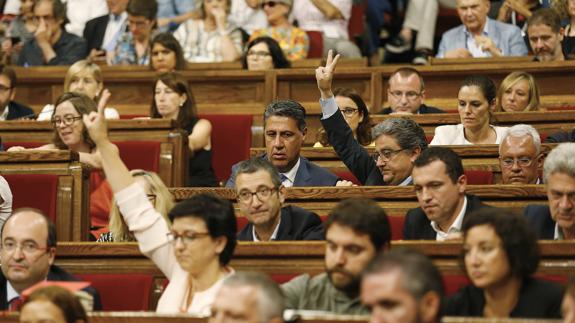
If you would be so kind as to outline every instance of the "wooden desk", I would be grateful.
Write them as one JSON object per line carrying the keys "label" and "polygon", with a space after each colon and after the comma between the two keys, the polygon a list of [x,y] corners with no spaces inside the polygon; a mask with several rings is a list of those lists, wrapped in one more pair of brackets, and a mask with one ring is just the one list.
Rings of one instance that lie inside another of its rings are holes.
{"label": "wooden desk", "polygon": [[[56,227],[59,241],[88,241],[90,221],[89,223],[89,171],[87,167],[79,162],[79,157],[77,153],[69,151],[24,151],[20,152],[0,152],[0,174],[50,174],[58,176],[56,208]],[[34,192],[31,188],[30,193]]]}

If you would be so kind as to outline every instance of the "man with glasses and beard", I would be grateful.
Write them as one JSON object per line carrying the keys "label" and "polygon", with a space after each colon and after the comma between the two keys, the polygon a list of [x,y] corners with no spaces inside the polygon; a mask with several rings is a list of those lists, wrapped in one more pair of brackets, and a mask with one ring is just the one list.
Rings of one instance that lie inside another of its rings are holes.
{"label": "man with glasses and beard", "polygon": [[374,201],[361,198],[355,198],[342,201],[332,210],[326,223],[326,243],[325,262],[326,272],[313,277],[305,273],[282,285],[283,290],[286,297],[286,307],[295,310],[308,310],[323,311],[341,314],[369,314],[368,309],[362,305],[360,297],[360,286],[361,274],[365,268],[380,251],[388,249],[390,243],[391,233],[389,222],[385,211],[377,205]]}

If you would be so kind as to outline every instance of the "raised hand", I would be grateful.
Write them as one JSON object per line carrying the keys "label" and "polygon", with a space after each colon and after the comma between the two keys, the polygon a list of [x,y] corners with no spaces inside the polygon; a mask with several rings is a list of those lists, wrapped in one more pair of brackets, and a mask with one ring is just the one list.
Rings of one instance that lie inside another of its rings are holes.
{"label": "raised hand", "polygon": [[339,54],[333,57],[333,51],[329,50],[327,59],[325,67],[323,66],[318,67],[315,71],[316,78],[317,84],[323,98],[325,99],[333,96],[332,90],[332,81],[334,72],[338,61],[340,57]]}
{"label": "raised hand", "polygon": [[106,88],[102,93],[100,100],[98,104],[97,112],[92,112],[87,115],[83,115],[84,124],[87,129],[91,139],[98,145],[98,144],[108,140],[107,129],[107,125],[104,111],[111,94]]}

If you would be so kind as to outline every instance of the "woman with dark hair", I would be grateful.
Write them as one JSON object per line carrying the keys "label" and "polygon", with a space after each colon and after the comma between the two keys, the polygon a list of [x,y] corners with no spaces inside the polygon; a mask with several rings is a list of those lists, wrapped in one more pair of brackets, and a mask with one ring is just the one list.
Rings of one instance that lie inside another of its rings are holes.
{"label": "woman with dark hair", "polygon": [[465,217],[462,227],[463,239],[462,257],[464,269],[472,284],[463,288],[447,300],[444,315],[449,316],[462,316],[500,318],[514,317],[527,318],[561,318],[562,289],[553,283],[532,278],[539,264],[539,252],[536,235],[524,217],[512,213],[502,209],[484,208]]}
{"label": "woman with dark hair", "polygon": [[150,114],[150,118],[160,118],[176,120],[177,125],[188,133],[188,144],[190,151],[188,186],[198,187],[213,186],[219,186],[212,165],[211,141],[212,125],[208,120],[198,118],[195,104],[193,96],[187,82],[180,74],[174,73],[165,73],[158,76],[154,85],[154,98],[151,105]]}
{"label": "woman with dark hair", "polygon": [[150,68],[160,73],[171,72],[178,70],[184,70],[187,64],[183,56],[183,52],[181,46],[171,33],[158,33],[152,40],[150,44],[151,51]]}
{"label": "woman with dark hair", "polygon": [[[137,239],[141,252],[151,259],[170,281],[158,303],[157,312],[166,313],[189,313],[201,316],[208,316],[216,294],[226,277],[234,271],[228,266],[236,245],[236,221],[232,204],[213,195],[200,194],[179,203],[169,212],[169,218],[172,223],[170,230],[162,214],[155,210],[142,187],[134,179],[120,158],[118,151],[113,146],[108,137],[106,124],[101,103],[97,113],[92,113],[86,120],[87,126],[101,154],[103,167],[112,188],[122,215],[129,229]],[[104,101],[109,98],[109,92],[104,92]]]}
{"label": "woman with dark hair", "polygon": [[458,95],[458,109],[461,123],[456,125],[447,125],[436,127],[434,138],[429,145],[462,145],[485,144],[499,144],[509,128],[494,126],[490,124],[492,114],[495,110],[496,106],[496,94],[497,90],[492,80],[483,75],[473,75],[466,78],[460,87]]}
{"label": "woman with dark hair", "polygon": [[[374,146],[371,134],[371,125],[368,108],[362,98],[354,89],[346,88],[337,88],[333,93],[338,107],[352,131],[354,137],[361,146]],[[326,147],[330,145],[325,131],[322,127],[318,132],[317,136],[318,140],[314,145],[314,147]]]}
{"label": "woman with dark hair", "polygon": [[286,58],[278,43],[270,37],[265,36],[256,38],[249,42],[245,54],[242,59],[243,68],[248,70],[257,71],[275,69],[288,68],[292,65]]}
{"label": "woman with dark hair", "polygon": [[37,289],[31,293],[24,303],[20,313],[20,322],[24,323],[31,322],[75,323],[83,323],[88,322],[87,314],[80,301],[75,295],[65,288],[58,286],[50,286]]}

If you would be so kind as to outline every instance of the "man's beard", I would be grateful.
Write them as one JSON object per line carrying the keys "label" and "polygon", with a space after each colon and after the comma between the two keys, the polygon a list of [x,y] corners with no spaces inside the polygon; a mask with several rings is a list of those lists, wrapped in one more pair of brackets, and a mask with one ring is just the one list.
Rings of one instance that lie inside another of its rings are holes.
{"label": "man's beard", "polygon": [[[360,284],[360,277],[356,276],[351,273],[340,267],[336,266],[336,267],[330,269],[326,268],[327,275],[330,281],[335,288],[343,292],[348,295],[355,295],[359,294]],[[333,273],[339,273],[347,276],[350,280],[345,284],[338,283],[334,282]]]}

